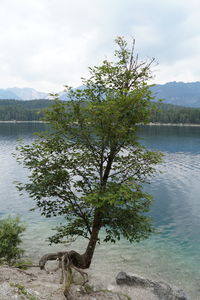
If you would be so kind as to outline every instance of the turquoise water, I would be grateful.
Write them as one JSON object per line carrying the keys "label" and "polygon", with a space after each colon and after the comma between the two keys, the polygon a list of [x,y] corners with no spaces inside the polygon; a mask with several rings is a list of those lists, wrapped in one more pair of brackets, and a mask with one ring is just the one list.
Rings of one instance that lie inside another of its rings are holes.
{"label": "turquoise water", "polygon": [[[159,229],[159,233],[149,239],[138,244],[131,245],[123,240],[115,245],[106,244],[98,245],[91,269],[91,273],[100,275],[102,280],[106,281],[114,278],[117,272],[123,270],[149,276],[159,280],[165,280],[186,290],[194,300],[200,299],[200,181],[200,127],[152,126],[147,126],[140,129],[141,142],[152,149],[164,151],[164,161],[158,168],[158,173],[151,180],[151,184],[144,186],[146,190],[154,195],[155,200],[150,214],[154,219],[155,226]],[[27,229],[24,239],[24,246],[27,256],[37,258],[47,251],[53,251],[61,248],[57,246],[50,248],[45,240],[51,233],[51,228],[61,220],[54,219],[48,220],[40,216],[38,212],[29,212],[30,208],[34,207],[34,203],[25,195],[20,197],[13,183],[16,180],[23,181],[27,179],[28,172],[17,164],[11,154],[18,144],[17,139],[23,138],[29,144],[35,137],[31,134],[36,131],[45,130],[48,125],[36,123],[0,123],[0,174],[1,178],[0,185],[0,216],[19,214],[27,224]],[[79,239],[72,247],[84,252],[85,242]]]}

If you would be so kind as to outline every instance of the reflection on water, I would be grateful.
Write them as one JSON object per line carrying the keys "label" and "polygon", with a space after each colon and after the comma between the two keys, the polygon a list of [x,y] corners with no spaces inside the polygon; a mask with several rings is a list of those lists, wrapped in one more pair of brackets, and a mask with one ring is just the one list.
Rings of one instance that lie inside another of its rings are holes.
{"label": "reflection on water", "polygon": [[48,130],[49,126],[48,124],[44,123],[33,122],[31,123],[26,122],[18,123],[12,123],[0,122],[0,139],[12,140],[12,139],[16,140],[17,139],[26,138],[24,139],[31,138],[32,140],[33,136],[33,133],[37,132],[42,131]]}
{"label": "reflection on water", "polygon": [[154,149],[166,152],[173,153],[181,152],[182,153],[191,153],[196,154],[200,153],[200,127],[186,126],[142,126],[139,131],[144,145]]}
{"label": "reflection on water", "polygon": [[[143,275],[147,274],[158,280],[166,280],[189,291],[193,299],[200,299],[199,283],[200,277],[199,263],[200,241],[200,127],[181,127],[148,126],[140,128],[140,134],[143,144],[152,149],[158,149],[165,153],[164,161],[158,168],[159,172],[145,188],[148,192],[154,195],[155,200],[150,214],[154,219],[155,225],[160,232],[148,240],[132,245],[123,240],[117,245],[103,244],[98,246],[91,269],[94,274],[97,270],[105,280],[115,277],[116,272],[122,270],[131,271]],[[27,250],[27,255],[35,258],[48,251],[53,251],[44,240],[51,234],[50,230],[59,221],[55,219],[47,220],[41,217],[38,212],[30,212],[29,209],[35,205],[26,195],[20,197],[13,183],[14,180],[25,181],[27,177],[27,171],[17,164],[11,155],[17,144],[16,138],[23,138],[27,144],[33,139],[32,132],[48,129],[48,124],[27,123],[18,124],[0,123],[0,166],[1,170],[0,193],[0,215],[13,214],[20,214],[28,226],[24,239],[24,246]],[[85,246],[85,241],[78,240],[74,246],[82,252]],[[54,249],[60,249],[58,245]]]}

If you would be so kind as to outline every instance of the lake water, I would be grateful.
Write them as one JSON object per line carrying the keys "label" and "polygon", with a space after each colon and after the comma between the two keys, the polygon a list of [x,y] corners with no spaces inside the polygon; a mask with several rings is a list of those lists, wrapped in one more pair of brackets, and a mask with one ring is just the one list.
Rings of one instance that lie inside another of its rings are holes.
{"label": "lake water", "polygon": [[[150,149],[159,150],[165,153],[164,162],[158,168],[158,172],[149,185],[144,188],[153,195],[155,199],[150,215],[154,218],[155,225],[160,232],[149,239],[138,244],[130,244],[124,240],[114,245],[106,244],[98,245],[90,272],[97,273],[104,281],[111,280],[121,270],[132,272],[159,280],[164,280],[184,289],[195,300],[200,299],[200,127],[158,126],[145,126],[140,129],[141,142]],[[26,250],[26,256],[36,259],[47,252],[63,249],[63,246],[50,247],[45,239],[52,234],[51,229],[61,220],[55,219],[46,219],[40,216],[39,212],[29,212],[30,208],[34,207],[34,203],[25,195],[20,197],[12,181],[26,181],[28,172],[16,163],[15,159],[11,155],[18,143],[16,139],[24,139],[25,143],[29,143],[34,139],[33,132],[47,129],[47,124],[35,123],[0,123],[0,208],[0,217],[18,214],[27,225],[27,229],[23,239],[23,246]],[[71,247],[82,252],[84,251],[85,241],[79,240]]]}

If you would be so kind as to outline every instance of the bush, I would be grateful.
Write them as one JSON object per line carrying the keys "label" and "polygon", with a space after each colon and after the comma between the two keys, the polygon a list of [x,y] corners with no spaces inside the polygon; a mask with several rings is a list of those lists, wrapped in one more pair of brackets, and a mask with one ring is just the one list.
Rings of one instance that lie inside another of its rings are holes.
{"label": "bush", "polygon": [[20,222],[20,218],[18,217],[14,218],[8,217],[8,218],[0,220],[0,261],[5,261],[9,264],[12,264],[17,259],[21,257],[21,256],[24,252],[19,246],[22,241],[21,239],[21,235],[25,230],[25,226]]}

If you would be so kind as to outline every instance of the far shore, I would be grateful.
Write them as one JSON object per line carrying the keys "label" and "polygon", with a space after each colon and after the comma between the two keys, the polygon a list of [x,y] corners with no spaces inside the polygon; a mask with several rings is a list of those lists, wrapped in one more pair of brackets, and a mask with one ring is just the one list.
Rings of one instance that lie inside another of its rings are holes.
{"label": "far shore", "polygon": [[186,123],[154,123],[150,122],[150,123],[144,125],[153,126],[186,126],[184,127],[189,126],[196,127],[200,127],[200,124]]}
{"label": "far shore", "polygon": [[[186,127],[190,126],[191,127],[200,127],[200,124],[186,123],[155,123],[151,122],[147,124],[140,124],[138,125],[147,126],[173,126]],[[12,120],[6,121],[0,120],[0,123],[49,123],[46,121],[36,120],[28,121]]]}
{"label": "far shore", "polygon": [[0,120],[0,123],[48,123],[46,121],[34,120],[30,121],[26,121],[12,120],[6,121]]}

